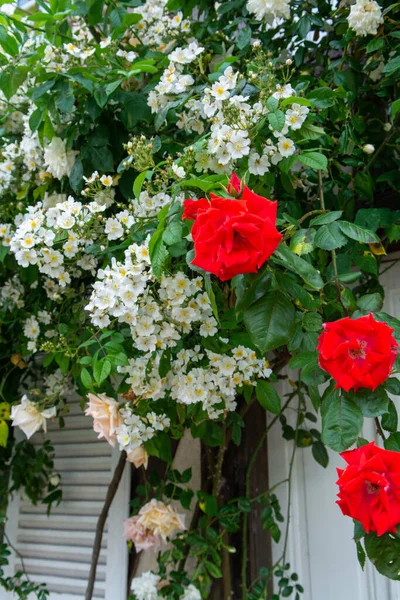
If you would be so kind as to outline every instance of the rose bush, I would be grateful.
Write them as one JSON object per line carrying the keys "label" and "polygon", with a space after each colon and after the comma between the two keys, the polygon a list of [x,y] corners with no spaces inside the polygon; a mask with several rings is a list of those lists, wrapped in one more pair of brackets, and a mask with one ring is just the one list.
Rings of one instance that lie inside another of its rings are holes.
{"label": "rose bush", "polygon": [[[121,451],[122,460],[136,467],[132,515],[124,526],[135,569],[136,551],[158,547],[158,570],[132,578],[133,600],[160,598],[192,600],[225,595],[244,599],[300,597],[304,590],[287,558],[287,535],[278,497],[264,476],[262,494],[252,493],[258,455],[271,426],[280,426],[292,452],[290,474],[282,473],[282,486],[289,482],[296,451],[312,452],[319,468],[328,466],[328,449],[342,453],[349,466],[339,472],[339,507],[354,520],[358,557],[363,567],[367,554],[380,573],[399,581],[398,453],[399,439],[397,410],[400,321],[383,310],[385,292],[380,276],[396,263],[389,255],[400,239],[399,181],[399,100],[396,94],[399,69],[398,4],[357,1],[350,6],[319,0],[314,6],[281,0],[188,0],[39,1],[40,10],[0,6],[0,310],[1,322],[0,447],[3,517],[10,492],[21,489],[34,503],[43,501],[50,507],[62,498],[62,480],[55,471],[52,445],[15,441],[15,426],[31,436],[56,417],[61,429],[69,419],[68,397],[78,393],[96,432]],[[171,467],[174,449],[187,431],[201,442],[205,459],[200,490],[190,489],[191,469],[181,472]],[[257,530],[277,543],[284,532],[283,551],[275,565],[262,564],[249,543],[249,516],[260,515]],[[26,599],[33,591],[42,600],[47,590],[22,576],[6,578],[0,573],[0,585]],[[245,477],[234,484],[227,453],[239,460],[246,445]],[[364,419],[373,419],[383,450],[361,437]],[[290,380],[290,393],[281,399],[273,385],[279,377]],[[185,530],[179,508],[193,509],[193,518]],[[187,556],[194,557],[194,570],[185,570]],[[246,444],[254,443],[250,461]],[[219,588],[221,577],[229,589]]]}

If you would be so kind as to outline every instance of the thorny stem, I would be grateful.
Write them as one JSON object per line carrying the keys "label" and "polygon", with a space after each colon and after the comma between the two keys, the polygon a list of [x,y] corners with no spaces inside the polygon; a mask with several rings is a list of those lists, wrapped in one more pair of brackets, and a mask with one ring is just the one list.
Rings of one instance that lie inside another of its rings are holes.
{"label": "thorny stem", "polygon": [[291,503],[292,485],[292,476],[294,464],[295,455],[297,447],[297,436],[299,425],[300,415],[300,411],[301,397],[299,392],[298,395],[298,399],[297,416],[295,436],[293,442],[293,448],[290,463],[288,477],[288,491],[287,508],[286,525],[285,538],[283,551],[282,558],[282,562],[284,566],[286,562],[286,556],[288,541],[289,532],[290,514]]}
{"label": "thorny stem", "polygon": [[375,421],[377,432],[382,438],[384,441],[386,438],[386,437],[381,426],[380,422],[378,417],[375,417]]}
{"label": "thorny stem", "polygon": [[[245,493],[245,497],[249,498],[250,494],[251,474],[259,452],[263,446],[270,430],[290,403],[293,397],[290,397],[281,409],[280,413],[273,418],[262,435],[250,459],[246,475]],[[248,527],[248,513],[243,513],[242,534],[242,567],[241,571],[242,587],[242,599],[247,600],[248,596],[247,583],[247,549],[248,545],[247,541]]]}

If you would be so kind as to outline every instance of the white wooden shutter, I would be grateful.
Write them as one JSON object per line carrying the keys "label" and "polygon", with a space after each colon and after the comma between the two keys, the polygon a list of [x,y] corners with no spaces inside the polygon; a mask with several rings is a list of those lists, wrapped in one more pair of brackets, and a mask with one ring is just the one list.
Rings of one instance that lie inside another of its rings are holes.
{"label": "white wooden shutter", "polygon": [[[304,600],[400,600],[400,584],[382,577],[367,560],[365,571],[361,571],[356,554],[356,547],[353,541],[353,524],[351,518],[343,516],[335,502],[338,489],[336,483],[337,478],[336,467],[343,467],[345,463],[337,453],[329,451],[330,465],[325,469],[319,466],[313,458],[310,449],[297,449],[293,472],[292,503],[287,560],[299,576],[299,581],[305,588]],[[285,479],[288,475],[292,447],[292,443],[283,439],[279,422],[271,431],[268,437],[269,469],[271,486]],[[384,311],[400,319],[400,264],[385,273],[381,280],[386,294]],[[365,419],[363,434],[366,439],[380,443],[375,431],[373,419]],[[287,499],[287,485],[283,484],[276,489],[281,505],[283,514],[286,515]],[[283,541],[273,547],[273,561],[277,561],[282,553]],[[282,396],[292,390],[288,384],[283,383],[278,390]],[[394,398],[399,411],[400,399]]]}
{"label": "white wooden shutter", "polygon": [[[15,494],[8,510],[6,530],[11,542],[23,558],[26,571],[32,581],[46,584],[50,592],[50,600],[83,600],[87,584],[96,525],[114,469],[119,459],[119,449],[113,450],[105,440],[98,440],[92,428],[92,418],[84,415],[79,405],[79,400],[75,398],[68,403],[71,412],[65,417],[65,428],[60,430],[58,422],[49,423],[47,436],[41,433],[34,436],[31,441],[38,446],[46,439],[50,439],[55,451],[55,470],[60,473],[62,480],[63,499],[59,506],[53,506],[50,516],[46,516],[46,505],[33,506],[29,501]],[[126,600],[128,549],[123,537],[123,520],[129,514],[130,469],[127,465],[117,493],[112,504],[104,532],[94,592],[93,600]],[[12,553],[7,575],[11,575],[21,568],[21,557]],[[12,595],[0,589],[0,600],[10,599]]]}

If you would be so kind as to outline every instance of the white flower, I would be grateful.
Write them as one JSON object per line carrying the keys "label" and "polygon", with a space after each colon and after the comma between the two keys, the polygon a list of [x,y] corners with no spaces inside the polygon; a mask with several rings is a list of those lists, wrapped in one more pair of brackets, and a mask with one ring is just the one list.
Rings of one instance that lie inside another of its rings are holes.
{"label": "white flower", "polygon": [[201,594],[199,590],[192,584],[185,589],[184,595],[180,597],[180,600],[201,600]]}
{"label": "white flower", "polygon": [[75,160],[75,156],[79,153],[75,151],[66,151],[66,147],[65,143],[61,138],[53,137],[49,145],[44,149],[44,159],[45,165],[50,174],[59,179],[65,176],[69,176],[71,170]]}
{"label": "white flower", "polygon": [[100,41],[100,47],[102,48],[106,48],[111,42],[111,37],[107,36],[109,37],[107,37]]}
{"label": "white flower", "polygon": [[278,99],[284,99],[289,97],[295,95],[295,91],[290,84],[287,84],[283,85],[277,84],[276,87],[276,92],[272,96]]}
{"label": "white flower", "polygon": [[47,427],[46,419],[53,418],[56,416],[56,407],[54,407],[41,411],[40,412],[36,404],[31,402],[25,394],[21,400],[20,404],[12,406],[11,414],[12,424],[14,426],[19,426],[22,431],[24,432],[28,439],[35,433],[42,428],[46,433]]}
{"label": "white flower", "polygon": [[359,36],[376,35],[378,30],[378,26],[384,22],[381,9],[378,3],[373,0],[357,0],[356,3],[351,6],[348,18],[349,27]]}
{"label": "white flower", "polygon": [[[246,155],[248,155],[250,151],[250,140],[248,137],[248,131],[235,131],[230,138],[230,140],[227,144],[227,149],[230,155],[230,159],[239,159]],[[221,162],[221,157],[218,152],[218,157]]]}
{"label": "white flower", "polygon": [[158,600],[158,594],[157,585],[160,581],[160,577],[150,571],[142,573],[140,576],[133,578],[131,585],[131,590],[135,595],[138,600]]}
{"label": "white flower", "polygon": [[248,168],[250,173],[256,175],[264,175],[269,170],[270,164],[267,154],[260,157],[259,153],[252,153],[249,158]]}
{"label": "white flower", "polygon": [[172,168],[173,171],[178,178],[183,179],[185,176],[186,175],[185,170],[183,167],[179,166],[178,165],[177,163],[173,163]]}
{"label": "white flower", "polygon": [[370,144],[365,144],[362,149],[364,153],[369,154],[370,154],[374,153],[375,149],[374,145]]}
{"label": "white flower", "polygon": [[248,11],[254,14],[258,20],[265,20],[270,23],[274,20],[272,19],[279,17],[288,19],[290,16],[290,4],[289,0],[247,0],[247,7]]}
{"label": "white flower", "polygon": [[108,218],[106,222],[105,231],[106,232],[109,240],[114,240],[118,239],[122,237],[124,233],[123,227],[118,219],[114,218]]}
{"label": "white flower", "polygon": [[112,186],[113,182],[113,180],[111,176],[107,175],[102,175],[100,178],[100,180],[103,184],[104,186],[108,187]]}
{"label": "white flower", "polygon": [[288,157],[294,154],[296,148],[293,141],[287,138],[283,137],[279,139],[278,146],[278,150],[280,155],[284,157]]}

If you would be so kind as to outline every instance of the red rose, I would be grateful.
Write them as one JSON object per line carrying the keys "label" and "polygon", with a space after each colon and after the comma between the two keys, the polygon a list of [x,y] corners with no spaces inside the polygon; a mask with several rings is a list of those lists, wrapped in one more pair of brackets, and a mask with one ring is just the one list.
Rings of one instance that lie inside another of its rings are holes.
{"label": "red rose", "polygon": [[337,482],[340,489],[337,502],[343,513],[361,522],[367,533],[374,531],[380,536],[387,532],[396,532],[396,527],[400,522],[400,453],[379,448],[373,442],[367,445],[357,449],[344,452],[341,455],[349,465],[344,470],[337,469],[339,478]]}
{"label": "red rose", "polygon": [[[244,186],[241,198],[235,199],[220,198],[212,193],[210,203],[205,198],[195,201],[185,199],[183,218],[196,220],[191,231],[194,242],[195,256],[192,264],[216,275],[223,281],[228,280],[239,274],[256,272],[276,249],[282,237],[276,228],[277,202],[273,202],[252,192],[248,187]],[[233,175],[229,183],[229,190],[240,193],[241,183],[237,176]]]}
{"label": "red rose", "polygon": [[387,379],[391,372],[393,364],[396,358],[398,345],[392,334],[394,330],[385,323],[376,321],[371,314],[356,319],[344,318],[334,322],[324,324],[324,330],[319,339],[318,347],[320,367],[331,375],[336,382],[336,388],[343,388],[346,392],[352,388],[356,391],[360,388],[366,388],[374,390]]}

